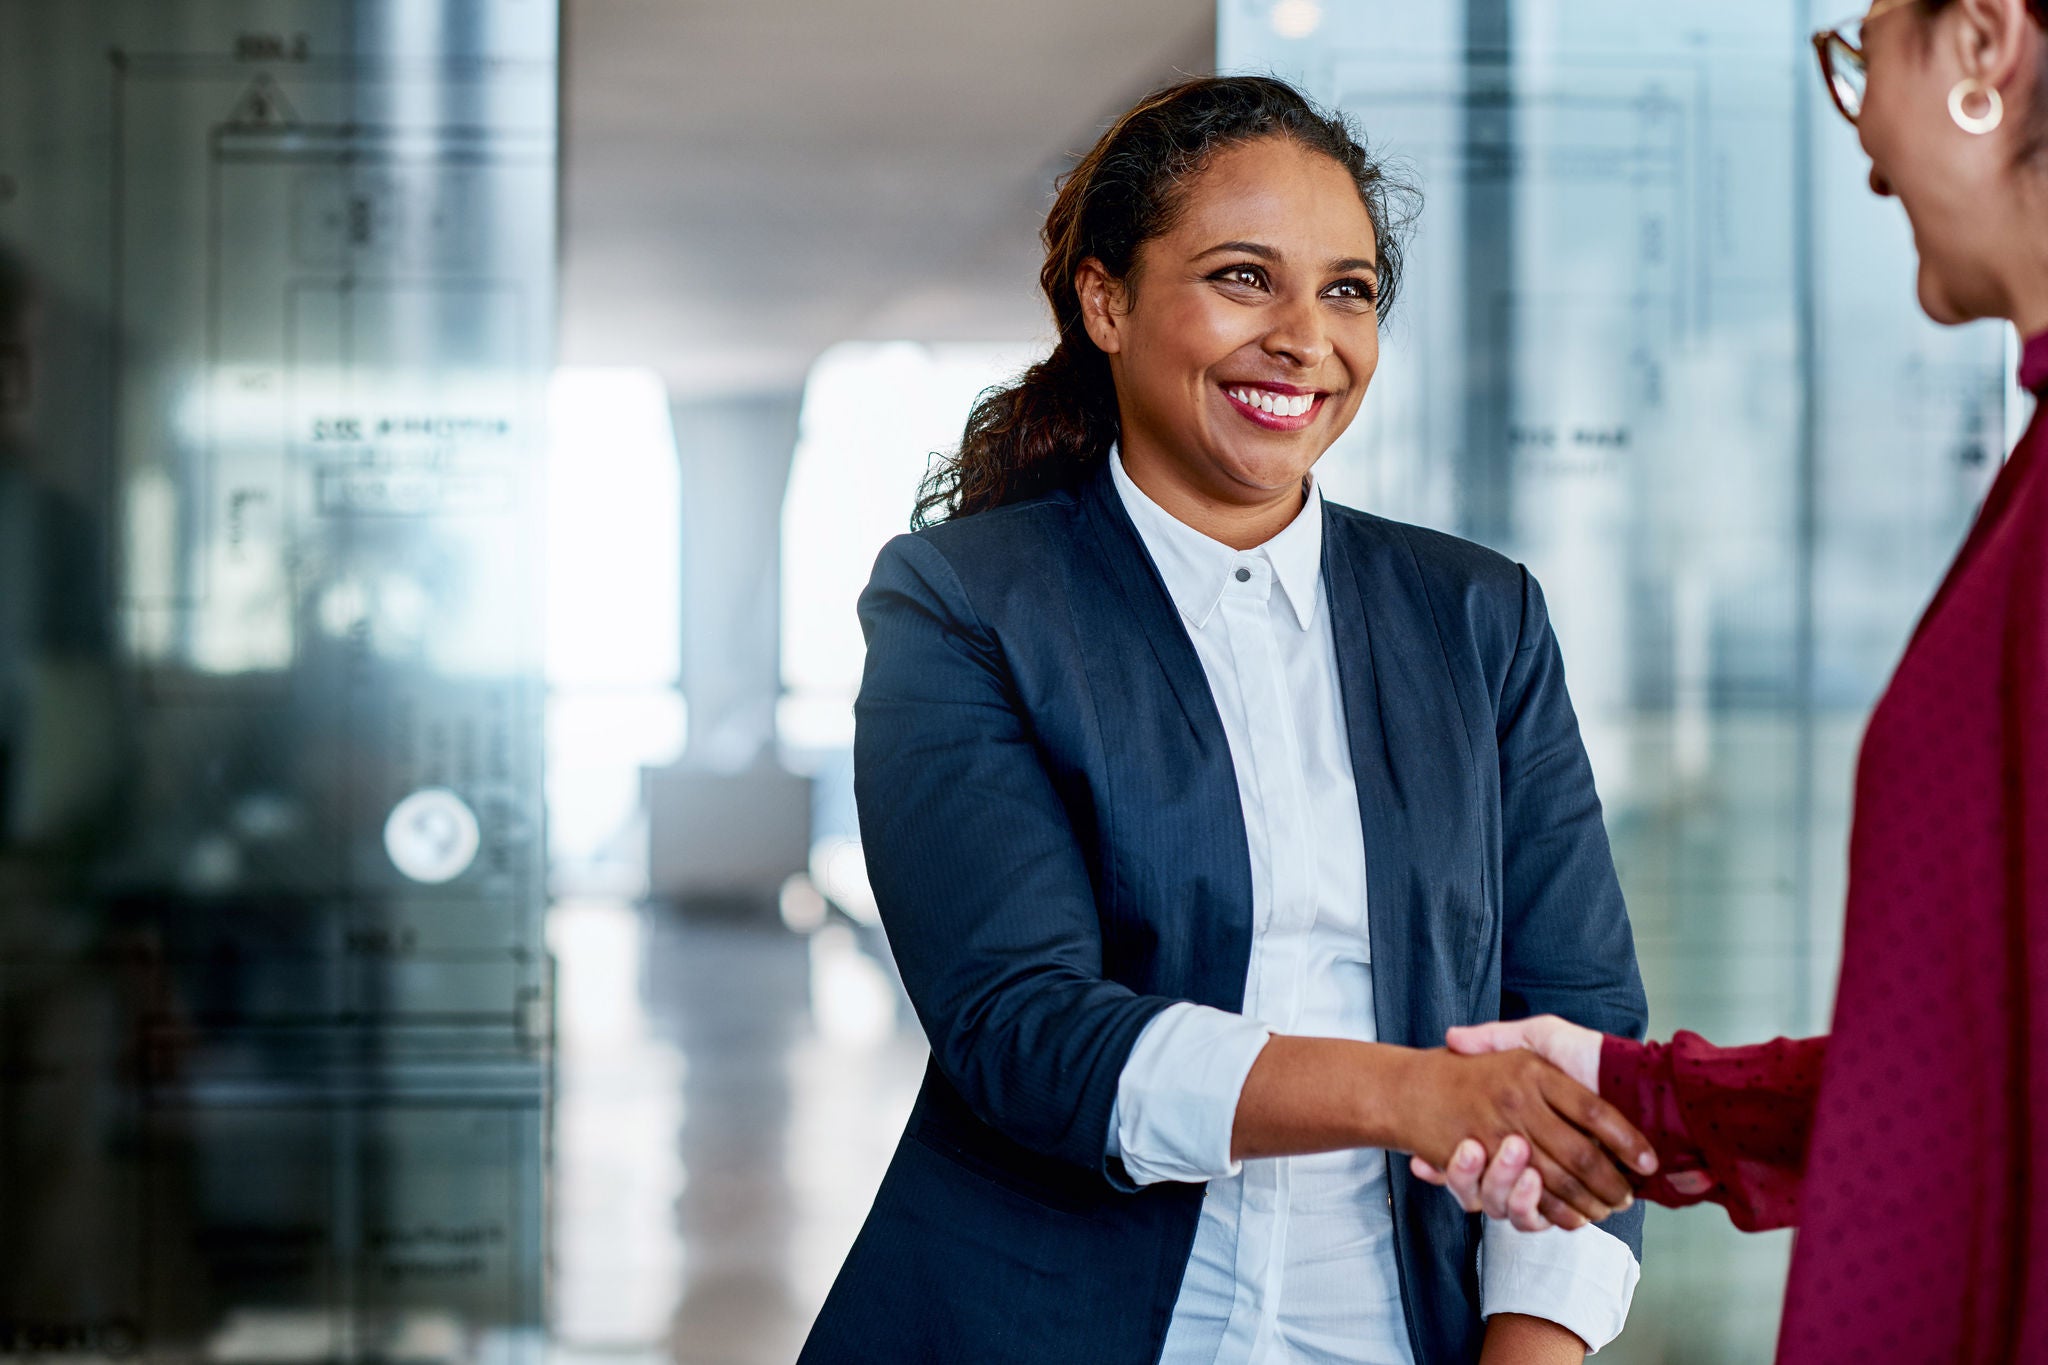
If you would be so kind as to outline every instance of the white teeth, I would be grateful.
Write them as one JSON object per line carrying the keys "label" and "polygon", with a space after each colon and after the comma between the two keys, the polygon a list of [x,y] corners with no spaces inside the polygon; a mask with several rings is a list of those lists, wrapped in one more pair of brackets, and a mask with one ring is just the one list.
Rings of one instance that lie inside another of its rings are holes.
{"label": "white teeth", "polygon": [[1315,394],[1283,395],[1264,390],[1248,388],[1235,388],[1227,391],[1228,395],[1239,402],[1275,416],[1294,417],[1307,413],[1314,404]]}

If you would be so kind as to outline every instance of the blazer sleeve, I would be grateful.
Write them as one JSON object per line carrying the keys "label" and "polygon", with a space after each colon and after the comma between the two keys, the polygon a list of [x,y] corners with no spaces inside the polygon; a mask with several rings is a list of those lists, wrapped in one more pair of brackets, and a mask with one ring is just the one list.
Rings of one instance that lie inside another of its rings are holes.
{"label": "blazer sleeve", "polygon": [[893,953],[941,1073],[979,1118],[1026,1148],[1100,1173],[1120,1188],[1133,1188],[1109,1155],[1108,1128],[1122,1068],[1144,1024],[1173,1001],[1138,994],[1104,978],[1098,906],[1084,854],[1021,709],[1000,643],[978,616],[944,553],[922,537],[901,535],[884,548],[858,608],[869,651],[856,710],[855,790],[868,872]]}
{"label": "blazer sleeve", "polygon": [[[1563,665],[1540,586],[1524,569],[1520,639],[1504,680],[1496,717],[1502,808],[1503,939],[1500,1014],[1511,1019],[1549,1012],[1609,1034],[1640,1040],[1647,1026],[1647,1007],[1623,896],[1617,879],[1593,775],[1566,686]],[[1615,1214],[1601,1226],[1621,1239],[1640,1257],[1641,1207]]]}
{"label": "blazer sleeve", "polygon": [[1503,947],[1501,1012],[1506,1019],[1551,1012],[1611,1034],[1641,1039],[1647,1023],[1647,1007],[1622,892],[1618,884],[1593,774],[1565,683],[1562,660],[1539,585],[1525,572],[1521,637],[1504,683],[1496,716],[1502,804]]}

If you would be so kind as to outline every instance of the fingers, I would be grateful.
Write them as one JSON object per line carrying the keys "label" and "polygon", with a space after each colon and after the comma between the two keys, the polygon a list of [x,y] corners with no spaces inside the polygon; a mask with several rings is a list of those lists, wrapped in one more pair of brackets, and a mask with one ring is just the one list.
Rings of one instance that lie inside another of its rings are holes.
{"label": "fingers", "polygon": [[1601,1137],[1631,1165],[1642,1170],[1644,1161],[1654,1170],[1655,1158],[1646,1139],[1614,1108],[1558,1072],[1540,1078],[1539,1085],[1553,1113],[1588,1130],[1546,1137],[1539,1134],[1538,1140],[1594,1194],[1612,1208],[1626,1207],[1634,1194],[1625,1174],[1588,1133]]}
{"label": "fingers", "polygon": [[1596,1095],[1575,1084],[1573,1092],[1554,1093],[1547,1096],[1557,1108],[1576,1124],[1597,1138],[1627,1167],[1645,1175],[1653,1174],[1659,1165],[1654,1150],[1641,1132],[1616,1108]]}
{"label": "fingers", "polygon": [[1546,1191],[1540,1194],[1537,1205],[1538,1215],[1550,1223],[1567,1231],[1576,1230],[1587,1225],[1587,1220],[1574,1209]]}
{"label": "fingers", "polygon": [[[1418,1178],[1434,1185],[1449,1188],[1467,1212],[1482,1212],[1489,1217],[1508,1221],[1525,1232],[1539,1232],[1553,1224],[1538,1208],[1546,1194],[1541,1176],[1530,1166],[1531,1148],[1526,1138],[1512,1134],[1504,1139],[1483,1174],[1479,1173],[1485,1150],[1475,1141],[1467,1139],[1454,1151],[1451,1173],[1441,1171],[1420,1157],[1411,1157],[1411,1169]],[[1567,1210],[1563,1212],[1577,1225],[1585,1221]]]}
{"label": "fingers", "polygon": [[1503,1140],[1479,1186],[1480,1203],[1487,1216],[1503,1220],[1510,1216],[1511,1197],[1525,1175],[1540,1189],[1542,1180],[1529,1169],[1530,1148],[1526,1140],[1518,1135],[1511,1135]]}
{"label": "fingers", "polygon": [[1681,1195],[1692,1196],[1706,1193],[1712,1186],[1712,1178],[1704,1171],[1677,1172],[1667,1178],[1672,1189]]}
{"label": "fingers", "polygon": [[1479,1187],[1486,1160],[1485,1148],[1474,1139],[1464,1139],[1454,1149],[1448,1169],[1438,1174],[1439,1178],[1430,1182],[1442,1185],[1449,1189],[1467,1213],[1481,1211]]}
{"label": "fingers", "polygon": [[1625,1177],[1596,1142],[1553,1111],[1544,1110],[1528,1115],[1527,1132],[1534,1148],[1532,1162],[1541,1174],[1546,1188],[1592,1222],[1603,1221],[1611,1212],[1632,1202],[1632,1192]]}
{"label": "fingers", "polygon": [[[1588,1189],[1584,1182],[1540,1145],[1532,1154],[1532,1168],[1538,1172],[1549,1195],[1563,1204],[1575,1214],[1579,1222],[1601,1222],[1612,1213],[1613,1207]],[[1547,1214],[1553,1221],[1565,1226],[1565,1221],[1554,1214]]]}
{"label": "fingers", "polygon": [[1525,1167],[1514,1182],[1507,1201],[1507,1216],[1512,1225],[1524,1232],[1539,1232],[1553,1225],[1551,1220],[1542,1213],[1541,1207],[1545,1194],[1540,1175],[1532,1168]]}
{"label": "fingers", "polygon": [[[1504,1220],[1524,1232],[1538,1232],[1553,1226],[1553,1220],[1542,1211],[1547,1198],[1542,1177],[1530,1164],[1531,1150],[1526,1140],[1518,1135],[1511,1135],[1504,1139],[1480,1182],[1479,1197],[1481,1209],[1488,1217]],[[1567,1207],[1551,1201],[1559,1214],[1572,1226],[1583,1226],[1585,1220]]]}

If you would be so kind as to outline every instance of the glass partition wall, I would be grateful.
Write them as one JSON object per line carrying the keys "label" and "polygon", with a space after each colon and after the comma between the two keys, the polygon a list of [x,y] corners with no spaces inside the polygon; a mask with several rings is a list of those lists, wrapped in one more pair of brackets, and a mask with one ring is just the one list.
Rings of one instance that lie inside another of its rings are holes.
{"label": "glass partition wall", "polygon": [[[1348,112],[1424,191],[1405,287],[1363,415],[1321,467],[1327,491],[1341,501],[1468,535],[1527,563],[1544,584],[1606,806],[1659,1037],[1685,1026],[1733,1042],[1825,1030],[1838,954],[1851,768],[1864,717],[2003,453],[2015,411],[2000,329],[1937,330],[1916,311],[1911,243],[1901,210],[1870,195],[1861,151],[1812,71],[1808,30],[1843,17],[1768,0],[1668,7],[1610,0],[1479,0],[1423,6],[1380,0],[1221,0],[1220,69],[1281,73]],[[1651,1212],[1642,1285],[1616,1361],[1746,1361],[1768,1357],[1790,1236],[1743,1237],[1710,1209]]]}
{"label": "glass partition wall", "polygon": [[553,317],[556,16],[550,1],[0,0],[0,1231],[0,1356],[271,1361],[511,1359],[536,1349],[541,1319],[545,1107],[551,1016],[542,923],[537,472]]}

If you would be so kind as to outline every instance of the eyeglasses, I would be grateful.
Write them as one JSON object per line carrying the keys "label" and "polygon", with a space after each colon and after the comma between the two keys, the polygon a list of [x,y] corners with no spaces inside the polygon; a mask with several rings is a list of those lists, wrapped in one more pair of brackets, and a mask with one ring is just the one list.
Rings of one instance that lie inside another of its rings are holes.
{"label": "eyeglasses", "polygon": [[1913,0],[1880,0],[1859,18],[1815,33],[1812,38],[1824,80],[1838,110],[1853,126],[1860,117],[1867,80],[1867,67],[1862,44],[1862,29],[1870,22],[1907,4]]}

